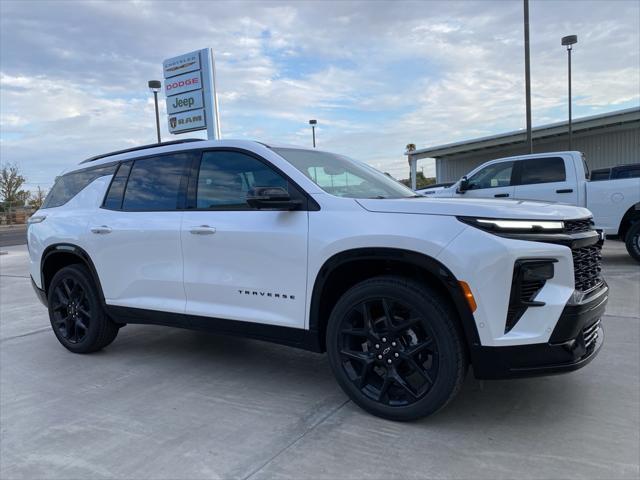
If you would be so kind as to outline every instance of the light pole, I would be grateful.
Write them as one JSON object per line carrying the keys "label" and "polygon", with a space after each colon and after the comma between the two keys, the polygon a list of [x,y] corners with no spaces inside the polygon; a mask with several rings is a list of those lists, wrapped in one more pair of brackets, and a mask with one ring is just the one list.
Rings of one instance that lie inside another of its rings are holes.
{"label": "light pole", "polygon": [[572,45],[576,44],[578,40],[576,35],[570,35],[562,38],[561,43],[562,45],[567,47],[568,57],[568,149],[572,151],[572,89],[571,66],[571,59]]}
{"label": "light pole", "polygon": [[151,80],[148,82],[148,86],[154,95],[155,109],[156,122],[157,136],[158,143],[161,143],[160,128],[159,121],[158,98],[157,99],[158,92],[161,88],[161,82],[157,80]]}
{"label": "light pole", "polygon": [[531,107],[531,93],[530,70],[530,52],[529,29],[529,0],[524,0],[524,33],[525,55],[525,91],[526,115],[527,143],[528,153],[533,153],[532,130]]}
{"label": "light pole", "polygon": [[310,126],[311,124],[312,130],[313,148],[317,148],[316,147],[315,128],[317,124],[317,120],[313,119],[309,120],[309,122]]}

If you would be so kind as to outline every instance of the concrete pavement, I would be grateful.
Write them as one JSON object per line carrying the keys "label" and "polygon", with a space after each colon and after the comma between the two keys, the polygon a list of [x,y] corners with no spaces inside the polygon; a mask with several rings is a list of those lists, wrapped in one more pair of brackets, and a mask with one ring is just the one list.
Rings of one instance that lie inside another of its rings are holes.
{"label": "concrete pavement", "polygon": [[112,345],[96,355],[73,355],[60,346],[49,328],[47,314],[32,293],[26,269],[26,247],[7,247],[8,255],[0,256],[0,478],[159,478],[289,479],[490,478],[638,478],[640,469],[640,268],[628,258],[621,242],[607,242],[605,254],[605,273],[613,292],[604,320],[606,342],[599,356],[587,367],[572,374],[523,380],[479,382],[469,376],[461,393],[449,407],[434,417],[413,423],[396,423],[372,417],[353,405],[335,384],[325,356],[260,342],[153,326],[126,326]]}

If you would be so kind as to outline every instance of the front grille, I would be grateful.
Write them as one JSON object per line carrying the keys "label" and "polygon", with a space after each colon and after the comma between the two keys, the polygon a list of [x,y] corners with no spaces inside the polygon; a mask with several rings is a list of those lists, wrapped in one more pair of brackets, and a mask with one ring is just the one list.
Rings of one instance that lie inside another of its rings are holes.
{"label": "front grille", "polygon": [[575,288],[580,291],[585,292],[590,290],[596,287],[602,283],[601,272],[601,263],[602,257],[600,244],[597,244],[589,246],[572,249],[572,253],[574,266],[574,272]]}
{"label": "front grille", "polygon": [[589,231],[593,229],[594,222],[591,218],[572,220],[564,220],[564,233],[577,233]]}
{"label": "front grille", "polygon": [[587,353],[591,351],[595,347],[598,337],[598,329],[600,325],[600,318],[595,323],[590,326],[583,329],[583,335],[585,346]]}

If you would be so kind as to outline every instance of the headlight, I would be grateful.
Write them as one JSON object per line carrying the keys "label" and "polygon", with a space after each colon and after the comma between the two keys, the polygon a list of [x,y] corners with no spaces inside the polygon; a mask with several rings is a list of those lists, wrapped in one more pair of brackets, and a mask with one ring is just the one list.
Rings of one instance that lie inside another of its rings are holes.
{"label": "headlight", "polygon": [[532,220],[491,219],[487,218],[458,217],[459,220],[480,229],[498,232],[528,233],[527,232],[533,233],[546,232],[544,233],[558,232],[562,232],[564,228],[564,222],[560,221]]}

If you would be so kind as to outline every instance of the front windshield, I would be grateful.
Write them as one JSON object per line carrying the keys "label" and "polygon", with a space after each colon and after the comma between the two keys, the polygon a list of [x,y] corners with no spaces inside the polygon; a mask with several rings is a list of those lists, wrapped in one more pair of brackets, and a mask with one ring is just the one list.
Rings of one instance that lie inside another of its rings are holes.
{"label": "front windshield", "polygon": [[325,152],[291,148],[273,148],[273,150],[285,159],[326,192],[339,197],[358,198],[405,198],[416,197],[416,193],[388,176],[364,163],[353,160],[343,156]]}

